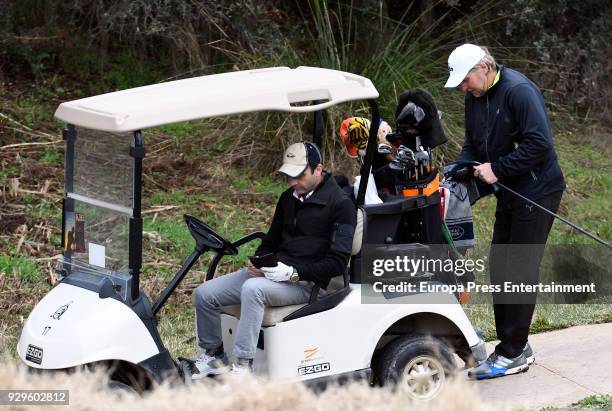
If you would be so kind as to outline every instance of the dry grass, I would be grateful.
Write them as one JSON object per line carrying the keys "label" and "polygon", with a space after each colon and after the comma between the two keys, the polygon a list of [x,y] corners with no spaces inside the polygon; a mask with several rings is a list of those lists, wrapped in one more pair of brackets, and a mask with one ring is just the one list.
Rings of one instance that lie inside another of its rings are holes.
{"label": "dry grass", "polygon": [[[145,409],[150,411],[183,409],[192,411],[203,410],[297,410],[373,410],[421,410],[428,411],[491,410],[492,406],[481,401],[475,388],[464,381],[455,380],[435,399],[426,403],[409,401],[401,391],[392,392],[388,389],[372,388],[364,384],[356,383],[342,387],[332,387],[321,393],[316,393],[308,389],[304,385],[247,378],[239,380],[230,379],[220,382],[209,380],[188,386],[164,384],[141,397],[134,394],[112,391],[106,388],[108,382],[104,374],[99,373],[79,372],[71,374],[56,374],[52,376],[28,375],[23,368],[9,359],[0,364],[0,387],[7,389],[69,390],[69,406],[60,406],[66,410],[124,410]],[[35,406],[16,406],[8,409],[42,409]],[[495,404],[495,410],[503,409],[499,404]]]}

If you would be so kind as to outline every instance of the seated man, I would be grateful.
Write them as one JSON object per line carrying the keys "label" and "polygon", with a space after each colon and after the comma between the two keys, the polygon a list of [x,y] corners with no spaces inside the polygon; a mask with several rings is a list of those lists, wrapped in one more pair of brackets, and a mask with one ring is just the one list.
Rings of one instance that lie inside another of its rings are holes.
{"label": "seated man", "polygon": [[195,296],[197,338],[200,354],[195,363],[198,371],[191,378],[198,379],[213,374],[220,374],[228,370],[229,362],[222,343],[220,312],[220,306],[241,304],[240,320],[236,331],[233,353],[237,360],[232,366],[232,372],[239,373],[251,370],[265,307],[299,304],[308,302],[313,286],[317,285],[325,290],[332,277],[343,274],[350,256],[356,221],[356,209],[351,199],[340,189],[335,180],[323,170],[321,153],[315,144],[305,141],[290,145],[284,155],[284,160],[279,172],[287,177],[291,187],[281,194],[270,228],[255,254],[259,256],[274,252],[278,263],[275,267],[255,268],[250,261],[244,269],[205,282],[196,289]]}

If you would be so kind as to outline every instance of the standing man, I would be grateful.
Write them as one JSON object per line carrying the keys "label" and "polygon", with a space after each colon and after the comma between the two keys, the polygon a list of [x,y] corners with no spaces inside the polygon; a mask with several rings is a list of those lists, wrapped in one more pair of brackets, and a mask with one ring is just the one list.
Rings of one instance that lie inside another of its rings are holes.
{"label": "standing man", "polygon": [[235,336],[233,353],[237,360],[232,366],[232,372],[238,374],[251,370],[265,307],[308,303],[313,287],[325,289],[333,277],[344,273],[351,253],[353,237],[356,223],[356,210],[353,202],[336,183],[335,179],[323,170],[322,158],[319,148],[311,142],[305,141],[290,145],[285,152],[279,173],[285,175],[291,187],[281,194],[269,231],[254,255],[263,256],[273,252],[278,263],[272,267],[255,268],[250,261],[244,269],[205,282],[197,288],[194,296],[196,311],[197,338],[200,354],[195,363],[198,372],[192,374],[192,379],[198,379],[213,374],[220,374],[229,370],[229,361],[223,346],[221,332],[220,306],[241,304],[240,318]]}
{"label": "standing man", "polygon": [[[453,50],[448,59],[450,75],[444,87],[458,89],[465,93],[465,140],[459,159],[477,161],[483,164],[474,167],[474,176],[489,184],[499,181],[508,187],[554,212],[558,210],[565,184],[554,148],[550,124],[542,93],[536,85],[521,73],[497,64],[487,49],[471,44],[465,44]],[[535,284],[539,283],[539,268],[547,238],[553,222],[553,217],[507,191],[500,190],[496,192],[497,204],[490,258],[491,283],[501,287],[502,292],[493,294],[496,329],[500,342],[486,361],[468,372],[469,377],[477,379],[491,378],[525,371],[535,359],[528,342],[528,335],[536,300],[536,293],[515,295],[503,294],[504,282]]]}

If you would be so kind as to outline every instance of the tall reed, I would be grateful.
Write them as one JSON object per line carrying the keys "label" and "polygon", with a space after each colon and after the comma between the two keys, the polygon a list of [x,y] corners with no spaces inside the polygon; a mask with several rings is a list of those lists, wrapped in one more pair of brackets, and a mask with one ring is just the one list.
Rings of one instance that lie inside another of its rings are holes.
{"label": "tall reed", "polygon": [[[380,95],[378,102],[383,117],[393,127],[393,116],[398,96],[406,89],[423,88],[433,95],[443,115],[443,124],[451,142],[441,149],[441,153],[454,157],[463,142],[463,95],[443,89],[447,73],[447,56],[454,47],[467,41],[478,42],[484,37],[482,27],[488,23],[479,20],[491,6],[477,10],[468,16],[460,16],[455,22],[451,17],[452,8],[444,7],[447,11],[432,19],[426,19],[438,5],[446,2],[439,0],[430,4],[408,23],[404,21],[410,11],[409,6],[400,20],[391,19],[380,2],[376,10],[358,7],[355,1],[345,2],[325,0],[311,0],[298,3],[302,22],[295,25],[305,33],[304,38],[291,32],[277,31],[276,36],[284,51],[270,54],[263,59],[251,51],[241,53],[241,68],[260,67],[267,65],[297,66],[302,65],[317,66],[360,74],[372,80]],[[327,111],[325,136],[335,136],[342,118],[354,115],[367,115],[369,111],[364,103],[351,103]],[[266,143],[283,147],[287,138],[295,140],[298,136],[287,135],[283,128],[285,115],[266,114],[266,126],[278,127]],[[333,153],[338,149],[338,138],[328,139],[327,152],[332,159],[338,156]],[[311,121],[307,119],[301,121],[302,126],[310,125]]]}

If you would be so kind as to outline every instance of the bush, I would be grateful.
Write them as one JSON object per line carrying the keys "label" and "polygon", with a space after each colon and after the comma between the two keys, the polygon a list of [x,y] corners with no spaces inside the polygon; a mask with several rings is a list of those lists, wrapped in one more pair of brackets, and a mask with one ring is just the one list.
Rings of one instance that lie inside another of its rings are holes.
{"label": "bush", "polygon": [[594,116],[604,120],[609,126],[612,119],[612,98],[609,90],[612,85],[612,68],[609,63],[612,57],[612,32],[608,29],[612,23],[612,15],[608,0],[587,0],[578,2],[569,0],[516,0],[511,8],[494,10],[500,20],[499,26],[506,30],[490,30],[491,44],[503,44],[499,51],[506,59],[508,63],[528,71],[535,81],[547,92],[549,101],[575,107],[582,116]]}

